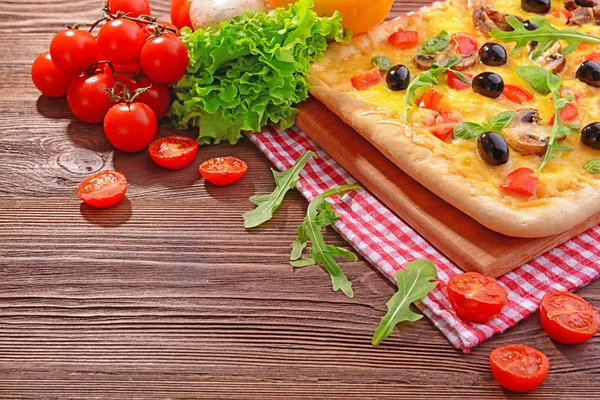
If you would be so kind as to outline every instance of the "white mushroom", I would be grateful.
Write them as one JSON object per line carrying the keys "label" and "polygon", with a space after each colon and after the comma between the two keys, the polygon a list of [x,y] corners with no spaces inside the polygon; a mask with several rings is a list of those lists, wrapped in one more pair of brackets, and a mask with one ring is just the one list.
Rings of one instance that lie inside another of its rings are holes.
{"label": "white mushroom", "polygon": [[[535,64],[546,69],[551,70],[556,74],[560,73],[565,67],[567,62],[566,57],[560,53],[562,46],[557,39],[545,52],[535,59],[532,58]],[[534,42],[532,42],[528,45],[528,49],[531,56],[538,44]]]}
{"label": "white mushroom", "polygon": [[241,14],[247,11],[254,11],[267,12],[266,4],[264,0],[193,0],[190,9],[190,19],[194,29],[205,28],[211,26],[215,26],[222,22],[231,20],[232,18]]}
{"label": "white mushroom", "polygon": [[552,126],[539,125],[540,117],[538,111],[534,109],[522,109],[517,111],[512,121],[503,131],[504,138],[510,147],[523,155],[540,154],[544,154],[548,145],[552,130]]}

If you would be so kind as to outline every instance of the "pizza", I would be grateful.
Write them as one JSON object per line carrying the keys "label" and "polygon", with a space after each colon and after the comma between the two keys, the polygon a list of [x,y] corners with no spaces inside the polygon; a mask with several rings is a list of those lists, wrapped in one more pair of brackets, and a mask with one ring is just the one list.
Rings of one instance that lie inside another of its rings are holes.
{"label": "pizza", "polygon": [[388,21],[346,44],[332,44],[320,62],[312,66],[309,74],[310,92],[375,146],[386,157],[435,194],[492,230],[511,236],[533,238],[553,235],[566,231],[600,212],[600,24],[600,0],[495,0],[484,1],[446,0],[400,18]]}

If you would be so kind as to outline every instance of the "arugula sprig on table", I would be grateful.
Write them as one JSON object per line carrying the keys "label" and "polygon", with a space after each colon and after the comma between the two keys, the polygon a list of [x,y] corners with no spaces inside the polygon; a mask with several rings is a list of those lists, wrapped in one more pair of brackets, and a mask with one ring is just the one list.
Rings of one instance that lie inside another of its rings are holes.
{"label": "arugula sprig on table", "polygon": [[[330,275],[334,292],[340,290],[349,298],[355,297],[352,285],[337,263],[334,257],[341,257],[351,261],[357,261],[356,255],[345,249],[332,245],[326,244],[321,229],[332,224],[339,218],[326,198],[336,195],[342,196],[349,191],[361,189],[359,185],[344,185],[329,190],[319,195],[309,203],[306,215],[301,225],[296,231],[298,236],[291,246],[292,250],[290,258],[292,267],[303,267],[315,265],[321,263]],[[311,257],[301,258],[309,239],[311,244],[310,253]]]}
{"label": "arugula sprig on table", "polygon": [[273,213],[277,210],[282,203],[285,196],[288,191],[296,186],[301,172],[310,158],[314,157],[319,158],[314,152],[308,151],[299,158],[292,167],[285,171],[281,172],[271,169],[275,180],[276,186],[275,190],[269,194],[249,197],[251,201],[258,207],[243,214],[244,224],[244,228],[253,228],[258,226],[269,220],[273,217]]}
{"label": "arugula sprig on table", "polygon": [[471,80],[463,74],[458,71],[452,69],[452,67],[458,64],[461,60],[461,56],[454,56],[447,60],[446,65],[440,65],[436,62],[434,62],[429,70],[422,72],[412,79],[407,88],[404,103],[404,107],[405,123],[409,122],[409,109],[414,106],[412,100],[416,94],[417,90],[421,88],[430,88],[438,84],[437,76],[445,72],[452,71],[462,81],[469,84]]}
{"label": "arugula sprig on table", "polygon": [[500,113],[493,117],[486,123],[480,124],[473,122],[461,122],[456,125],[453,131],[453,138],[471,139],[479,136],[486,132],[501,132],[512,120],[516,112],[508,110]]}
{"label": "arugula sprig on table", "polygon": [[555,119],[551,134],[545,155],[539,171],[543,171],[548,162],[558,158],[564,153],[573,151],[573,147],[559,144],[557,139],[565,136],[569,136],[578,132],[580,128],[578,124],[571,123],[565,124],[560,117],[560,112],[575,99],[571,96],[561,97],[560,90],[562,86],[562,78],[554,74],[550,71],[538,66],[521,66],[515,68],[515,72],[532,86],[532,88],[541,94],[546,94],[550,93],[553,101],[555,112]]}
{"label": "arugula sprig on table", "polygon": [[414,312],[410,309],[410,305],[425,298],[437,285],[437,273],[433,262],[429,260],[419,260],[417,261],[409,262],[405,270],[401,270],[396,273],[396,279],[398,290],[390,299],[386,304],[388,311],[382,319],[373,336],[371,343],[376,346],[391,335],[395,326],[399,323],[405,321],[415,322],[424,316]]}
{"label": "arugula sprig on table", "polygon": [[571,53],[576,49],[578,45],[584,42],[591,44],[600,44],[600,38],[594,35],[587,34],[571,28],[560,30],[552,26],[548,20],[542,17],[538,16],[530,18],[531,22],[539,26],[539,28],[531,31],[526,29],[523,23],[513,16],[509,16],[506,20],[509,25],[515,30],[511,31],[502,31],[495,29],[489,33],[492,37],[504,43],[515,42],[515,47],[508,53],[513,56],[517,54],[531,42],[533,41],[538,43],[532,54],[532,58],[535,59],[542,55],[547,49],[551,47],[556,40],[566,41],[569,45],[561,50],[561,54],[566,55]]}

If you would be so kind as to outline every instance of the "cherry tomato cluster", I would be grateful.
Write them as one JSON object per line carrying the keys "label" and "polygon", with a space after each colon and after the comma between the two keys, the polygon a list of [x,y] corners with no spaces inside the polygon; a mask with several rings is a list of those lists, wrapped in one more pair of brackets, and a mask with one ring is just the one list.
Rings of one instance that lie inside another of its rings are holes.
{"label": "cherry tomato cluster", "polygon": [[[147,0],[108,0],[101,19],[91,24],[78,24],[60,31],[51,41],[49,50],[38,56],[32,67],[32,78],[35,85],[44,95],[52,97],[67,96],[67,102],[73,114],[82,121],[94,124],[104,123],[104,128],[107,138],[115,148],[128,152],[135,152],[146,148],[155,137],[159,120],[167,114],[171,103],[170,91],[168,85],[184,77],[189,62],[187,48],[177,35],[177,29],[170,22],[158,22],[150,16],[150,7]],[[96,37],[92,32],[99,26]]]}
{"label": "cherry tomato cluster", "polygon": [[[600,314],[592,305],[580,297],[569,292],[549,292],[543,297],[540,308],[540,317],[541,325],[551,339],[564,344],[577,344],[591,339],[600,329]],[[494,279],[475,272],[457,274],[450,279],[447,289],[450,302],[457,316],[464,320],[479,323],[487,323],[501,312],[506,303],[508,295],[505,289]],[[533,390],[542,384],[549,372],[549,358],[535,348],[520,344],[511,344],[495,349],[490,355],[490,366],[495,379],[506,389],[517,392],[525,392]]]}

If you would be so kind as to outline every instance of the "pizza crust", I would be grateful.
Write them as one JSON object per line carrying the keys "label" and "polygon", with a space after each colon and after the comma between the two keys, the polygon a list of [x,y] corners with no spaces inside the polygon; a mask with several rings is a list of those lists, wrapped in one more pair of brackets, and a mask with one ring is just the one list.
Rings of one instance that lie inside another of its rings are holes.
{"label": "pizza crust", "polygon": [[[587,185],[572,193],[567,197],[551,197],[545,205],[522,208],[516,208],[491,196],[479,193],[473,193],[470,189],[466,178],[461,175],[448,173],[450,162],[445,158],[438,156],[429,148],[414,144],[412,129],[397,119],[393,119],[391,113],[371,106],[346,93],[332,87],[320,77],[327,77],[327,71],[321,64],[315,64],[311,68],[308,78],[311,94],[318,99],[372,144],[384,155],[410,176],[441,198],[490,229],[509,236],[531,238],[555,235],[566,231],[600,212],[600,189]],[[374,46],[380,45],[390,34],[404,26],[404,19],[397,19],[386,22],[371,32],[357,37],[349,44],[333,44],[324,57],[339,61],[357,53],[367,52]]]}

